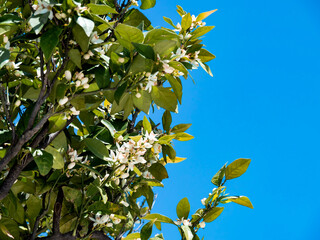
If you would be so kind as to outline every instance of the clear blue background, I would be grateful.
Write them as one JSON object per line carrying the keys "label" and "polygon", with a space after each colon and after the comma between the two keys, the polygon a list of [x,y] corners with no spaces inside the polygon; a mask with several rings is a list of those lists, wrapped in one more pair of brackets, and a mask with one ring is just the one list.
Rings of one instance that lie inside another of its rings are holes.
{"label": "clear blue background", "polygon": [[[248,196],[254,204],[254,210],[231,203],[227,205],[222,215],[215,221],[209,224],[198,234],[208,240],[261,239],[309,239],[320,239],[319,169],[320,97],[320,3],[315,0],[276,0],[265,1],[249,0],[245,1],[231,0],[202,0],[194,1],[158,0],[156,7],[145,12],[151,18],[154,26],[162,26],[166,24],[161,16],[171,17],[176,24],[181,19],[175,10],[177,4],[182,5],[186,11],[196,14],[217,8],[219,10],[206,20],[207,24],[217,27],[204,38],[207,48],[218,57],[210,63],[214,75],[211,79],[203,70],[193,71],[193,76],[196,81],[196,86],[189,80],[184,82],[183,104],[179,108],[179,114],[174,115],[174,123],[192,123],[189,133],[196,137],[190,142],[175,143],[178,156],[187,157],[186,161],[168,167],[169,179],[164,181],[166,188],[160,189],[154,211],[175,218],[175,206],[181,198],[188,197],[191,203],[193,212],[201,206],[200,199],[207,196],[214,186],[209,182],[214,173],[226,162],[230,162],[240,157],[253,159],[245,175],[228,183],[227,190],[231,194]],[[164,235],[167,240],[180,240],[178,230],[163,224]]]}

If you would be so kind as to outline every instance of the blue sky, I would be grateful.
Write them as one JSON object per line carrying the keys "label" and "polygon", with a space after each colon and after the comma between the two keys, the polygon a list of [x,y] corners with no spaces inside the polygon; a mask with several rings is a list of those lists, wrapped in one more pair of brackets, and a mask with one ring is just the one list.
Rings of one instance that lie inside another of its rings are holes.
{"label": "blue sky", "polygon": [[[170,179],[164,181],[166,188],[160,189],[154,211],[175,218],[175,206],[181,198],[188,197],[194,211],[201,207],[200,199],[207,196],[213,187],[209,180],[224,163],[241,157],[253,159],[246,174],[227,183],[227,191],[232,194],[248,196],[256,209],[252,210],[232,203],[227,205],[222,215],[215,221],[207,225],[206,229],[199,234],[208,240],[251,239],[288,239],[292,240],[305,239],[320,239],[319,217],[320,209],[318,188],[320,163],[319,159],[320,107],[320,4],[316,0],[248,1],[201,0],[197,1],[158,0],[156,7],[145,12],[155,26],[164,26],[163,15],[179,21],[179,16],[175,11],[175,5],[180,4],[186,11],[196,14],[217,8],[219,10],[206,20],[207,24],[217,26],[204,40],[206,47],[218,57],[210,63],[214,75],[212,79],[202,70],[194,71],[192,75],[196,81],[196,86],[189,80],[184,82],[184,90],[183,103],[174,119],[174,123],[192,123],[189,133],[195,136],[195,140],[176,144],[177,156],[188,157],[186,161],[168,167]],[[180,239],[177,229],[163,225],[166,240]]]}

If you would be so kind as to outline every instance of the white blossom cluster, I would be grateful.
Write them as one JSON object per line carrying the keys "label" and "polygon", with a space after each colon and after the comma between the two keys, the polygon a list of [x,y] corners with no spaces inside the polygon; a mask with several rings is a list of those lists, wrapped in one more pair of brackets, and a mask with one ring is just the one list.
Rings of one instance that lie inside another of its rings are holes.
{"label": "white blossom cluster", "polygon": [[[150,133],[146,132],[145,136],[141,136],[141,137],[137,142],[131,139],[124,143],[121,135],[118,139],[118,142],[116,143],[117,149],[114,151],[110,150],[110,156],[108,159],[117,169],[114,176],[112,177],[117,185],[120,183],[120,179],[126,180],[130,176],[130,172],[134,169],[135,165],[140,164],[146,164],[147,167],[150,167],[152,163],[156,162],[158,159],[158,155],[161,153],[162,149],[161,145],[158,142],[157,135],[153,132]],[[145,155],[148,149],[152,149],[153,155],[153,159],[146,159]],[[149,178],[151,178],[150,173],[146,172],[145,175]]]}
{"label": "white blossom cluster", "polygon": [[89,217],[90,220],[94,222],[93,226],[96,227],[98,225],[104,225],[104,226],[112,228],[115,225],[119,224],[121,221],[122,220],[118,218],[113,214],[107,215],[109,214],[103,215],[102,215],[99,213],[98,212],[95,216],[95,218]]}

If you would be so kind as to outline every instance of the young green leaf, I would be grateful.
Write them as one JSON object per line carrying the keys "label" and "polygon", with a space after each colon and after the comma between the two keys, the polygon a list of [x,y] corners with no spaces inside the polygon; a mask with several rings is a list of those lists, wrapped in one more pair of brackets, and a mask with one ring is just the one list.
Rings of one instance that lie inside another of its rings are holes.
{"label": "young green leaf", "polygon": [[156,221],[166,223],[174,224],[174,222],[169,218],[163,215],[159,214],[150,214],[146,215],[147,216],[141,218],[141,219],[148,220],[152,220],[156,219]]}
{"label": "young green leaf", "polygon": [[149,133],[153,132],[152,131],[152,127],[146,116],[144,116],[143,121],[143,128]]}
{"label": "young green leaf", "polygon": [[192,124],[179,124],[175,126],[171,129],[171,132],[175,133],[179,133],[184,132],[188,129],[189,129]]}
{"label": "young green leaf", "polygon": [[187,219],[189,215],[190,209],[190,204],[187,198],[184,198],[180,200],[176,208],[176,212],[179,219],[183,219],[181,218]]}
{"label": "young green leaf", "polygon": [[156,4],[156,0],[141,0],[141,3],[140,8],[144,10],[147,9],[153,8],[155,5]]}
{"label": "young green leaf", "polygon": [[211,181],[214,185],[219,186],[221,185],[223,178],[225,175],[226,167],[226,163],[213,177]]}
{"label": "young green leaf", "polygon": [[230,201],[236,203],[240,205],[245,206],[252,209],[254,208],[251,202],[248,197],[244,196],[240,196],[236,197],[228,197],[227,200],[229,203]]}
{"label": "young green leaf", "polygon": [[175,135],[175,139],[179,141],[188,141],[194,138],[193,136],[187,133],[181,132],[176,134]]}
{"label": "young green leaf", "polygon": [[245,173],[251,161],[250,159],[245,159],[241,158],[236,160],[227,166],[226,171],[226,179],[228,180],[236,178],[241,176],[241,175]]}
{"label": "young green leaf", "polygon": [[212,14],[213,13],[217,11],[217,9],[213,10],[207,12],[204,12],[198,15],[196,19],[197,22],[200,21],[204,20],[206,18]]}

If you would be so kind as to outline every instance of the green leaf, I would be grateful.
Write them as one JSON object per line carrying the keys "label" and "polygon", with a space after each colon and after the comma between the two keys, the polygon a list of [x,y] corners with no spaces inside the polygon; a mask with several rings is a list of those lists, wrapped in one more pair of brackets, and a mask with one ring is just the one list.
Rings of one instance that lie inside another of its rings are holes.
{"label": "green leaf", "polygon": [[133,45],[138,52],[145,57],[152,60],[155,60],[155,53],[152,47],[148,45],[144,44],[136,43],[132,42]]}
{"label": "green leaf", "polygon": [[134,8],[134,9],[129,10],[129,11],[126,15],[123,23],[127,25],[128,25],[132,26],[137,27],[142,23],[143,23],[145,29],[149,28],[151,25],[151,23],[149,19],[141,12],[137,9]]}
{"label": "green leaf", "polygon": [[208,223],[213,221],[221,214],[224,209],[223,207],[217,207],[210,209],[205,215],[203,219],[204,221]]}
{"label": "green leaf", "polygon": [[154,165],[153,163],[149,169],[149,171],[155,178],[156,179],[160,181],[169,177],[166,169],[162,164],[158,163],[154,163]]}
{"label": "green leaf", "polygon": [[181,24],[182,29],[185,31],[190,28],[190,27],[192,23],[192,18],[190,14],[190,13],[186,14],[185,14],[182,19]]}
{"label": "green leaf", "polygon": [[176,134],[175,135],[175,139],[179,141],[188,141],[194,138],[193,136],[187,133],[181,132]]}
{"label": "green leaf", "polygon": [[71,49],[68,54],[68,55],[70,59],[75,65],[81,69],[82,69],[81,60],[81,54],[79,50],[77,49]]}
{"label": "green leaf", "polygon": [[180,200],[176,208],[176,212],[179,219],[183,219],[181,218],[187,219],[189,215],[190,209],[190,204],[187,198],[184,198]]}
{"label": "green leaf", "polygon": [[95,79],[100,89],[108,87],[110,83],[110,75],[109,70],[102,66],[99,66],[99,67],[95,69]]}
{"label": "green leaf", "polygon": [[182,97],[182,86],[181,84],[176,78],[169,74],[166,74],[165,76],[168,80],[170,84],[173,89],[174,93],[175,94],[177,98],[181,105]]}
{"label": "green leaf", "polygon": [[221,185],[222,180],[225,175],[226,167],[226,163],[213,177],[211,181],[214,185],[219,186]]}
{"label": "green leaf", "polygon": [[26,202],[27,208],[26,213],[31,224],[32,229],[33,229],[34,223],[36,219],[40,212],[41,208],[41,199],[33,195],[30,195],[30,196]]}
{"label": "green leaf", "polygon": [[75,22],[80,26],[81,26],[85,33],[86,33],[87,37],[90,37],[95,25],[93,21],[89,19],[82,17],[78,17],[77,21]]}
{"label": "green leaf", "polygon": [[199,14],[196,19],[197,22],[200,21],[204,20],[206,18],[212,14],[213,13],[217,11],[217,9],[213,10]]}
{"label": "green leaf", "polygon": [[[147,93],[149,92],[143,90],[139,90],[136,94],[132,94],[132,97],[134,106],[140,110],[141,110],[147,114],[149,114],[149,111],[151,103],[152,102],[150,93]],[[138,99],[137,94],[139,93],[140,95],[140,97]]]}
{"label": "green leaf", "polygon": [[144,36],[141,30],[135,27],[123,24],[119,24],[116,28],[115,31],[115,35],[119,43],[124,47],[131,51],[135,48],[134,47],[132,44],[132,42],[138,43],[142,43],[144,39]]}
{"label": "green leaf", "polygon": [[144,217],[140,219],[148,220],[152,220],[156,219],[156,221],[166,223],[174,224],[174,222],[169,218],[163,215],[159,214],[149,214]]}
{"label": "green leaf", "polygon": [[101,159],[106,160],[109,155],[109,152],[107,148],[100,140],[92,138],[87,138],[83,140],[85,144],[92,153],[96,156]]}
{"label": "green leaf", "polygon": [[236,178],[241,176],[241,175],[245,173],[251,161],[250,159],[245,159],[241,158],[236,160],[227,166],[226,171],[226,179],[228,180]]}
{"label": "green leaf", "polygon": [[125,81],[121,86],[116,89],[118,90],[116,90],[114,95],[114,99],[117,103],[118,105],[119,103],[121,98],[125,92],[127,88],[127,81]]}
{"label": "green leaf", "polygon": [[65,186],[62,187],[64,195],[67,201],[68,201],[75,205],[75,207],[79,207],[81,205],[82,199],[82,194],[80,190]]}
{"label": "green leaf", "polygon": [[141,0],[141,3],[140,8],[144,10],[147,9],[153,8],[155,5],[156,4],[156,0]]}
{"label": "green leaf", "polygon": [[89,9],[91,13],[99,15],[105,15],[111,13],[119,14],[118,13],[114,8],[113,8],[105,4],[95,4],[91,3],[86,6],[89,8]]}
{"label": "green leaf", "polygon": [[76,25],[72,28],[72,32],[74,37],[76,41],[80,46],[82,51],[85,52],[87,52],[89,47],[89,42],[90,38],[87,35],[82,27],[77,24],[74,24]]}
{"label": "green leaf", "polygon": [[202,63],[203,61],[203,63],[213,60],[215,57],[215,55],[214,55],[207,50],[205,49],[201,49],[199,54],[198,56]]}
{"label": "green leaf", "polygon": [[198,38],[202,36],[211,31],[214,27],[215,26],[202,26],[204,27],[200,27],[195,30],[191,33],[192,37],[189,39],[192,40]]}
{"label": "green leaf", "polygon": [[42,35],[40,39],[40,46],[44,54],[46,60],[49,61],[50,58],[54,51],[56,47],[59,42],[59,37],[63,30],[61,28],[57,27],[52,27],[54,28],[51,28],[44,33]]}
{"label": "green leaf", "polygon": [[52,155],[53,157],[53,163],[52,168],[57,169],[63,169],[64,165],[64,161],[63,157],[59,151],[54,148],[50,146],[48,146],[45,148],[45,152],[46,151]]}
{"label": "green leaf", "polygon": [[0,48],[0,69],[5,66],[5,64],[9,62],[10,55],[10,51],[4,48]]}
{"label": "green leaf", "polygon": [[124,238],[122,239],[125,240],[135,240],[139,238],[141,238],[140,235],[140,233],[132,233],[128,235]]}
{"label": "green leaf", "polygon": [[42,14],[34,16],[34,15],[30,18],[29,23],[32,28],[35,32],[35,34],[39,34],[43,27],[46,23],[48,20],[48,18],[50,13],[49,11],[46,13]]}
{"label": "green leaf", "polygon": [[146,116],[144,116],[143,121],[143,128],[149,133],[153,132],[152,131],[152,127]]}
{"label": "green leaf", "polygon": [[169,144],[171,140],[175,138],[175,135],[165,135],[163,136],[158,139],[158,143],[161,144]]}
{"label": "green leaf", "polygon": [[193,239],[193,235],[191,230],[190,227],[183,225],[182,227],[181,225],[182,232],[183,230],[184,235],[186,238],[186,240],[191,240]]}
{"label": "green leaf", "polygon": [[244,196],[239,196],[237,197],[227,197],[227,201],[230,202],[230,201],[236,203],[240,205],[245,206],[252,209],[254,208],[251,202],[248,197]]}
{"label": "green leaf", "polygon": [[166,110],[163,114],[162,118],[162,122],[163,128],[166,132],[169,132],[170,130],[170,126],[172,122],[172,119],[170,111]]}
{"label": "green leaf", "polygon": [[141,240],[148,240],[152,233],[153,222],[151,221],[149,222],[143,226],[140,232],[140,236]]}
{"label": "green leaf", "polygon": [[152,99],[158,106],[163,108],[172,112],[176,112],[177,110],[177,99],[174,93],[168,88],[166,88],[158,86],[153,86],[151,94]]}
{"label": "green leaf", "polygon": [[117,132],[116,131],[113,125],[108,121],[103,119],[102,121],[101,119],[101,123],[108,128],[109,131],[112,136],[115,136],[113,135]]}
{"label": "green leaf", "polygon": [[173,27],[176,28],[176,24],[175,26],[171,19],[164,16],[163,19],[169,24]]}
{"label": "green leaf", "polygon": [[59,114],[61,115],[55,115],[49,118],[49,131],[47,132],[52,133],[53,133],[58,131],[64,128],[67,121],[63,114]]}
{"label": "green leaf", "polygon": [[174,61],[172,61],[168,63],[169,65],[170,66],[183,73],[185,78],[186,79],[187,79],[188,73],[188,71],[184,65],[180,62]]}
{"label": "green leaf", "polygon": [[179,124],[175,126],[171,129],[171,132],[178,133],[184,132],[188,129],[189,129],[192,124]]}
{"label": "green leaf", "polygon": [[43,175],[43,176],[48,174],[51,169],[53,165],[53,156],[49,153],[45,151],[41,150],[35,150],[33,153],[34,160],[36,163],[39,169],[40,174]]}

